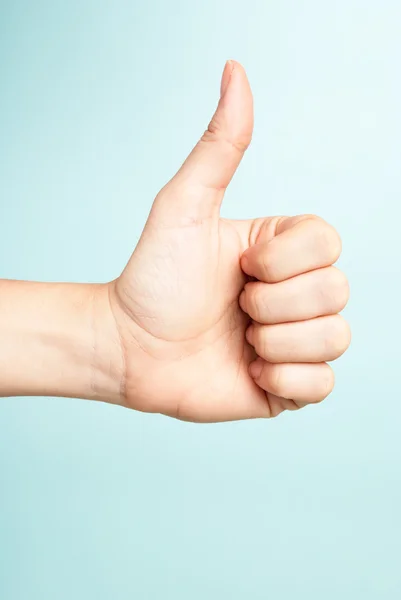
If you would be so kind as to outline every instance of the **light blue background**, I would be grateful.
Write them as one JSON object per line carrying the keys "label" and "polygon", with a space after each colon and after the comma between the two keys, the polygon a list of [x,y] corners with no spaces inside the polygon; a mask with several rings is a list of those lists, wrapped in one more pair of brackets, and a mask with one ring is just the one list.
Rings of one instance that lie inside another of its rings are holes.
{"label": "light blue background", "polygon": [[136,243],[154,195],[176,170],[203,130],[216,105],[221,71],[227,58],[239,59],[247,68],[255,96],[256,126],[253,144],[225,199],[224,215],[236,218],[276,214],[318,213],[338,227],[345,245],[341,265],[349,277],[353,296],[346,314],[353,328],[352,348],[336,365],[337,387],[327,403],[270,421],[198,426],[131,412],[111,406],[66,399],[3,399],[0,404],[0,596],[2,600],[215,599],[393,600],[401,595],[400,543],[401,525],[400,285],[401,105],[401,3],[397,0],[304,0],[102,1],[0,1],[0,265],[2,277],[45,280],[105,281],[119,274]]}

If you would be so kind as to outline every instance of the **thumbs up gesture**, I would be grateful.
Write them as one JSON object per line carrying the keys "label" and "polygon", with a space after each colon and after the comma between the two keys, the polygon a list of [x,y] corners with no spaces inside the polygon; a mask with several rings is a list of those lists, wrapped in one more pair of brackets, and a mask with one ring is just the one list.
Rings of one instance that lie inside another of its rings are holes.
{"label": "thumbs up gesture", "polygon": [[129,407],[148,412],[158,412],[185,420],[205,422],[276,416],[284,410],[292,410],[323,400],[332,390],[334,383],[333,369],[326,363],[339,357],[350,344],[350,332],[346,321],[337,313],[343,309],[348,299],[348,285],[345,277],[333,264],[340,256],[341,242],[336,231],[321,218],[309,215],[290,217],[264,217],[247,221],[231,221],[220,218],[219,211],[226,190],[251,140],[253,125],[253,103],[251,90],[243,66],[230,60],[224,69],[218,106],[207,130],[175,176],[157,195],[139,243],[121,276],[109,285],[108,294],[122,359],[121,402]]}

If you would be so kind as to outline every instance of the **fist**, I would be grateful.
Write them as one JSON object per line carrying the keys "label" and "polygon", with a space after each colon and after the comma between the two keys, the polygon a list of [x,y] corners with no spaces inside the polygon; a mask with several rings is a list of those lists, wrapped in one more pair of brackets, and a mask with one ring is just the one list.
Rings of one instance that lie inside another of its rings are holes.
{"label": "fist", "polygon": [[244,287],[239,299],[240,307],[252,320],[246,331],[246,338],[258,357],[250,366],[250,374],[258,385],[270,395],[270,402],[276,405],[279,413],[282,403],[281,397],[289,399],[286,408],[298,408],[308,403],[321,401],[332,391],[334,384],[333,370],[325,363],[336,359],[348,348],[350,341],[350,329],[343,317],[337,314],[345,307],[349,296],[349,287],[345,275],[332,265],[339,257],[341,250],[341,241],[336,231],[322,219],[306,215],[292,218],[278,218],[267,225],[263,224],[256,241],[241,257],[241,268],[251,279]]}

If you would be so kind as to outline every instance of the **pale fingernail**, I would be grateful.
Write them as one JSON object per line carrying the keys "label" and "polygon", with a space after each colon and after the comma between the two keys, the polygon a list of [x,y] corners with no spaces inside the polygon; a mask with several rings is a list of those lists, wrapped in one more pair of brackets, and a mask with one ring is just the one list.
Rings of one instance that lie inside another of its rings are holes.
{"label": "pale fingernail", "polygon": [[246,331],[246,338],[248,342],[250,345],[254,345],[254,326],[252,325],[250,325]]}
{"label": "pale fingernail", "polygon": [[228,88],[231,78],[232,73],[234,68],[234,64],[232,60],[228,60],[225,65],[221,82],[220,94],[220,98],[223,98]]}
{"label": "pale fingernail", "polygon": [[252,378],[256,379],[259,378],[263,369],[263,360],[259,358],[257,360],[250,364],[249,368],[249,372]]}
{"label": "pale fingernail", "polygon": [[249,274],[249,259],[245,256],[243,255],[241,258],[241,267],[244,272],[244,273]]}

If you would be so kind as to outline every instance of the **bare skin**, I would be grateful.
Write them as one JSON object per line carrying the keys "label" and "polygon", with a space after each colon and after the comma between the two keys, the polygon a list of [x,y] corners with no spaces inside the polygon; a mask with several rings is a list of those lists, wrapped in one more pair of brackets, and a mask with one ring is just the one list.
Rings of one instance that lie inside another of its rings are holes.
{"label": "bare skin", "polygon": [[[347,278],[333,266],[340,254],[342,244],[336,231],[321,218],[311,215],[292,217],[269,217],[246,221],[228,221],[218,215],[223,196],[251,140],[253,125],[253,100],[246,73],[240,64],[229,60],[223,74],[219,105],[206,132],[174,178],[162,189],[155,200],[140,241],[121,276],[109,284],[81,286],[65,284],[36,284],[4,281],[0,287],[0,331],[5,331],[0,356],[9,366],[8,374],[0,376],[1,395],[39,394],[75,396],[114,402],[137,410],[160,413],[186,420],[206,422],[276,416],[284,410],[293,410],[322,400],[333,390],[334,376],[328,363],[342,354],[350,343],[350,330],[340,314],[348,299]],[[28,307],[20,300],[23,286]],[[15,335],[15,327],[22,333],[18,342]],[[40,361],[40,370],[31,366]]]}

